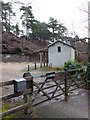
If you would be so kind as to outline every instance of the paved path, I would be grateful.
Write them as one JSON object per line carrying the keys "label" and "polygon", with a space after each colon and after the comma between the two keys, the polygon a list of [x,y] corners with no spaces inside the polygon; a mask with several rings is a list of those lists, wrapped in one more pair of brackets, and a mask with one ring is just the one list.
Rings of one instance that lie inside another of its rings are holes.
{"label": "paved path", "polygon": [[88,94],[86,93],[82,93],[82,94],[74,96],[69,97],[68,101],[66,102],[67,101],[59,102],[61,101],[53,102],[49,102],[49,104],[44,104],[36,107],[37,112],[38,116],[38,118],[88,118]]}

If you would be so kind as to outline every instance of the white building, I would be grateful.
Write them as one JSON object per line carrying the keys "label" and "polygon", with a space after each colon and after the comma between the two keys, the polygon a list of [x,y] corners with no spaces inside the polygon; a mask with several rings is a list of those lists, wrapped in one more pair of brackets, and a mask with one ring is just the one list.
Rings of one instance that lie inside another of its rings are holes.
{"label": "white building", "polygon": [[73,47],[69,44],[66,43],[59,40],[53,43],[48,46],[48,60],[49,64],[52,64],[52,67],[63,67],[65,62],[67,62],[69,60],[74,61],[75,57],[75,51],[74,47]]}

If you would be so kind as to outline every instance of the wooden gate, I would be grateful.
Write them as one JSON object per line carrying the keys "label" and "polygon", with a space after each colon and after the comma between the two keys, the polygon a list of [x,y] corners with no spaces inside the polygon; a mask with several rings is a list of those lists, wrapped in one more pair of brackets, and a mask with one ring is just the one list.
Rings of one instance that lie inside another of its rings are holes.
{"label": "wooden gate", "polygon": [[33,83],[34,87],[33,92],[33,106],[35,106],[49,100],[56,99],[61,96],[65,98],[66,99],[68,95],[69,92],[74,90],[78,88],[84,88],[85,86],[85,81],[86,75],[84,69],[80,69],[68,70],[66,68],[66,70],[59,72],[55,73],[55,72],[46,73],[48,74],[36,77],[33,77]]}

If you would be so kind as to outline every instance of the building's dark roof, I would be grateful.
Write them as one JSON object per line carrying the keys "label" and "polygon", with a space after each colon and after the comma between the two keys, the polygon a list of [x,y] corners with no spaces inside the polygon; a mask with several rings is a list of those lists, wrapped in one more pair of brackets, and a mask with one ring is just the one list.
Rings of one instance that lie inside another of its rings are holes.
{"label": "building's dark roof", "polygon": [[66,43],[62,41],[58,40],[57,41],[49,45],[48,44],[48,48],[54,45],[59,42],[65,45],[73,48],[74,49],[76,48],[74,47],[73,46]]}

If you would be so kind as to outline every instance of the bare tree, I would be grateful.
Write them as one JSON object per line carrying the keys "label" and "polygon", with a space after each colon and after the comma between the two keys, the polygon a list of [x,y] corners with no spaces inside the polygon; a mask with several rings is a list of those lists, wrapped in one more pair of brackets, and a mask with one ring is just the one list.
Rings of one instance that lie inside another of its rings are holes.
{"label": "bare tree", "polygon": [[81,6],[82,7],[78,9],[81,10],[81,11],[86,13],[87,17],[84,21],[87,22],[87,26],[86,27],[88,31],[88,38],[85,39],[88,39],[88,62],[90,62],[90,0],[89,2],[86,0],[86,6],[85,4]]}

